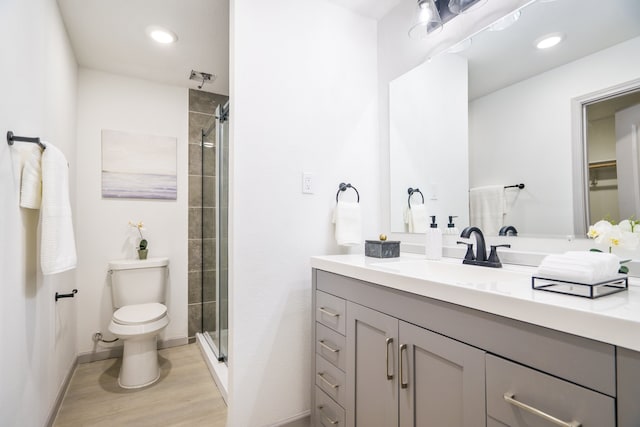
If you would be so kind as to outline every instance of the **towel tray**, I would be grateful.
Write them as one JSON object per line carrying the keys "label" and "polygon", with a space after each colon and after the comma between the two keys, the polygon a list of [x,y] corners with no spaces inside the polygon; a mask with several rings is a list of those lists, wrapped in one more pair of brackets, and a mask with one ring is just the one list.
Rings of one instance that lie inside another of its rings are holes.
{"label": "towel tray", "polygon": [[536,276],[532,276],[532,289],[536,290],[540,290],[593,299],[612,294],[628,290],[628,276],[622,276],[609,280],[592,284],[588,284],[576,282],[545,278]]}

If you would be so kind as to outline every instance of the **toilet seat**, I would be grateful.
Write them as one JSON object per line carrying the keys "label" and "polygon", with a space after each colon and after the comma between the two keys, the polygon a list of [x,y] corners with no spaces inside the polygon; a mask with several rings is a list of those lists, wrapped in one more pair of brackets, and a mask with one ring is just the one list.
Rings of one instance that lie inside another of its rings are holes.
{"label": "toilet seat", "polygon": [[153,322],[167,315],[167,308],[165,305],[158,303],[145,303],[125,306],[120,308],[113,313],[113,322],[122,325],[138,325]]}

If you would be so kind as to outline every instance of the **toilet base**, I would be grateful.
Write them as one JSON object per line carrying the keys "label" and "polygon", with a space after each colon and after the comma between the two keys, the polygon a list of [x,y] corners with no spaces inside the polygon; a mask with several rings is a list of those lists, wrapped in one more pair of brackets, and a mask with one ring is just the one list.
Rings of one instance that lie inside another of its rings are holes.
{"label": "toilet base", "polygon": [[129,338],[124,340],[123,358],[118,380],[119,386],[126,389],[132,389],[146,387],[156,382],[160,377],[160,370],[158,361],[157,344],[157,335],[138,338]]}

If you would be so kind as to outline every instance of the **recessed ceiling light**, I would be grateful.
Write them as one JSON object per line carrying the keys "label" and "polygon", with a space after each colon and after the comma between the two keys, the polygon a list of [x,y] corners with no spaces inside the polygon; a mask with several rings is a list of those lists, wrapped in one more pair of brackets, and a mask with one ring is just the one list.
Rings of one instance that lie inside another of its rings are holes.
{"label": "recessed ceiling light", "polygon": [[535,46],[539,49],[547,49],[557,45],[564,39],[564,35],[560,33],[549,34],[544,36],[540,38],[535,41]]}
{"label": "recessed ceiling light", "polygon": [[157,26],[149,26],[146,30],[147,34],[155,41],[162,44],[168,44],[175,43],[178,39],[177,35],[173,32],[165,28]]}

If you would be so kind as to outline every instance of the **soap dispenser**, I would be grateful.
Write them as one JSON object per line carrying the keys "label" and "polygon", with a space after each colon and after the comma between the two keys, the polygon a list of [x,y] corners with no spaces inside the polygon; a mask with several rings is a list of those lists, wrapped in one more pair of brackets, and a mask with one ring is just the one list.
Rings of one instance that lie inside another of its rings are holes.
{"label": "soap dispenser", "polygon": [[436,221],[436,216],[432,214],[430,228],[426,231],[425,251],[426,259],[431,260],[437,260],[441,259],[442,255],[442,232],[438,227]]}
{"label": "soap dispenser", "polygon": [[457,218],[457,216],[450,216],[452,215],[448,216],[449,222],[447,225],[447,227],[443,233],[444,234],[449,234],[458,236],[460,233],[457,228],[455,224],[453,222],[453,218]]}
{"label": "soap dispenser", "polygon": [[455,244],[460,233],[453,221],[454,218],[457,218],[457,216],[448,215],[449,222],[446,228],[442,231],[443,237],[443,243],[448,246],[452,246]]}

